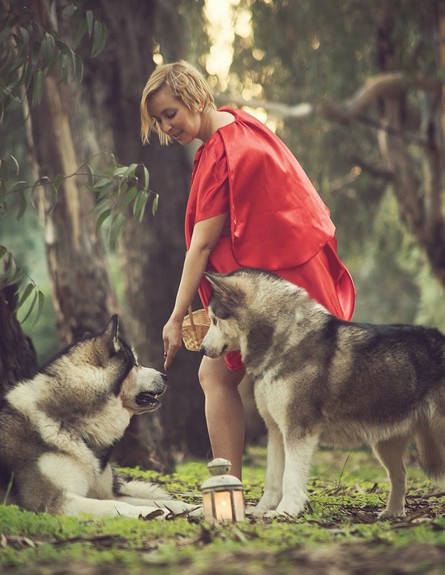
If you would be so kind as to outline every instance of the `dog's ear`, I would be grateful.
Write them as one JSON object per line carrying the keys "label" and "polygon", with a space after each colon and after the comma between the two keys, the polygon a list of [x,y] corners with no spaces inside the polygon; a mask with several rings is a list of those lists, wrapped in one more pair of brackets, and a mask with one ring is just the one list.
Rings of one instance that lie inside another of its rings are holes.
{"label": "dog's ear", "polygon": [[209,272],[204,272],[204,275],[211,285],[213,289],[218,289],[222,291],[226,290],[225,289],[224,284],[224,274],[221,274]]}
{"label": "dog's ear", "polygon": [[210,283],[214,294],[222,304],[226,304],[233,310],[235,307],[240,305],[244,300],[245,295],[244,293],[237,284],[233,277],[227,274],[221,274],[210,272],[205,272],[204,275]]}
{"label": "dog's ear", "polygon": [[224,299],[228,299],[233,291],[234,287],[233,283],[230,278],[227,274],[222,274],[211,272],[204,272],[204,275],[210,283],[214,294],[217,295],[224,296]]}
{"label": "dog's ear", "polygon": [[111,318],[104,332],[104,335],[108,340],[114,352],[118,352],[120,350],[121,346],[119,338],[120,325],[119,320],[119,316],[116,314],[111,317]]}

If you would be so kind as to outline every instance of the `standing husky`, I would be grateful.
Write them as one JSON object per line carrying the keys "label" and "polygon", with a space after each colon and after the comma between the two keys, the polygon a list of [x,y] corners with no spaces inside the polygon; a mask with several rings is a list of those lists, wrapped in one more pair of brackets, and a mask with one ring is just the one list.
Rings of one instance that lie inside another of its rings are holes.
{"label": "standing husky", "polygon": [[167,493],[158,487],[141,481],[124,482],[115,477],[108,461],[114,444],[122,437],[132,415],[153,411],[160,405],[159,397],[166,389],[166,376],[155,370],[139,366],[132,350],[120,337],[118,316],[113,316],[105,330],[97,336],[86,338],[68,348],[39,372],[33,379],[19,382],[5,396],[0,409],[0,502],[6,500],[31,511],[73,515],[88,513],[95,515],[121,515],[131,517],[147,516],[156,510],[159,516],[189,510],[194,506],[178,501],[172,501]]}
{"label": "standing husky", "polygon": [[214,359],[232,350],[240,349],[247,374],[253,379],[256,402],[268,429],[267,467],[264,493],[254,512],[259,515],[270,511],[294,515],[302,511],[306,500],[305,487],[314,450],[319,443],[349,447],[369,443],[389,475],[390,491],[387,506],[380,517],[404,516],[405,482],[404,451],[413,438],[416,444],[422,468],[434,481],[445,478],[445,336],[436,329],[405,325],[376,325],[345,322],[334,317],[322,306],[310,299],[306,291],[272,274],[258,270],[240,270],[227,274],[205,274],[214,289],[209,306],[210,328],[202,343],[201,352]]}

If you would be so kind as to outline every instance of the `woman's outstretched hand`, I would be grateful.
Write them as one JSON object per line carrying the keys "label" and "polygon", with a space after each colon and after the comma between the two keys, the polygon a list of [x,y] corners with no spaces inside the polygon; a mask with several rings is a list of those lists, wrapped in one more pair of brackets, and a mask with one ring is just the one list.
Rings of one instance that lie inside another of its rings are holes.
{"label": "woman's outstretched hand", "polygon": [[174,318],[170,318],[163,328],[164,361],[164,369],[166,372],[172,363],[174,358],[182,345],[182,321]]}

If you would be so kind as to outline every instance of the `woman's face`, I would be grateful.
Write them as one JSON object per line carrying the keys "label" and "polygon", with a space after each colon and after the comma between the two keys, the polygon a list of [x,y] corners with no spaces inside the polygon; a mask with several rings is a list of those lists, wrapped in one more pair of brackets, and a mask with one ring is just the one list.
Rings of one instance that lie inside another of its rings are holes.
{"label": "woman's face", "polygon": [[160,130],[182,145],[189,144],[194,138],[200,138],[201,122],[201,115],[198,111],[191,110],[179,99],[175,97],[167,85],[148,99],[148,109],[150,114],[159,126]]}

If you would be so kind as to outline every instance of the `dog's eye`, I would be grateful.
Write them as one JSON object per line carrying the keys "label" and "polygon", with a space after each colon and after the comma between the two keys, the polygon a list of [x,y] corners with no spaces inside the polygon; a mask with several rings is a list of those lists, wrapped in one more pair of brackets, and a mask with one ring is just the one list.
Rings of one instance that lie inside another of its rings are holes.
{"label": "dog's eye", "polygon": [[217,326],[215,325],[217,325],[217,321],[215,317],[213,317],[212,320],[213,325]]}

